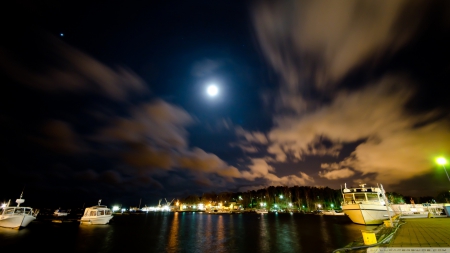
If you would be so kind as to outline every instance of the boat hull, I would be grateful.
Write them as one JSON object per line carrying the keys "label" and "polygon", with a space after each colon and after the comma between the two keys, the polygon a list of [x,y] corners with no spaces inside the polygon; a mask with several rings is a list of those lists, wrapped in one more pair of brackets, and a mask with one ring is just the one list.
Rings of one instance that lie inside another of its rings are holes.
{"label": "boat hull", "polygon": [[82,217],[80,221],[81,224],[100,225],[103,225],[108,224],[113,217],[112,214],[111,216],[93,217]]}
{"label": "boat hull", "polygon": [[353,204],[349,205],[343,206],[343,211],[354,223],[366,225],[377,225],[382,224],[385,220],[389,219],[389,215],[393,216],[395,214],[391,208],[389,208],[389,214],[388,213],[386,206],[379,205],[363,204]]}
{"label": "boat hull", "polygon": [[6,216],[0,217],[0,227],[19,229],[28,226],[30,222],[36,219],[37,218],[31,215],[13,215],[11,216]]}

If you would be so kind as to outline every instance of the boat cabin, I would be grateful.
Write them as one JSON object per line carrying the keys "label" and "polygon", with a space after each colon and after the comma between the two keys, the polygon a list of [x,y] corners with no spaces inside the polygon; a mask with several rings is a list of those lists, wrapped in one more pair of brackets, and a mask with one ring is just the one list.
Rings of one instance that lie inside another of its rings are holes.
{"label": "boat cabin", "polygon": [[6,207],[2,213],[2,215],[24,215],[22,214],[32,215],[33,213],[33,212],[32,208],[28,207]]}
{"label": "boat cabin", "polygon": [[94,217],[92,216],[97,216],[112,215],[112,213],[110,209],[106,206],[96,206],[92,207],[86,208],[84,215],[85,217],[87,216]]}
{"label": "boat cabin", "polygon": [[343,189],[343,194],[344,204],[348,205],[351,204],[371,203],[380,203],[380,202],[384,203],[380,188],[371,187],[365,188],[363,183],[363,185],[359,185],[362,187],[356,188],[347,188]]}

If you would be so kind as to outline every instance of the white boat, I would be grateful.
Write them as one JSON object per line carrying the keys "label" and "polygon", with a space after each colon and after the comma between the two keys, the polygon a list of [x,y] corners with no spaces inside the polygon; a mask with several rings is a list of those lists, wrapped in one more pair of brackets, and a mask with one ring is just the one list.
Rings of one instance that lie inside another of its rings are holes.
{"label": "white boat", "polygon": [[211,209],[206,212],[206,213],[215,214],[228,214],[233,213],[229,210],[221,209]]}
{"label": "white boat", "polygon": [[84,214],[80,220],[81,225],[82,224],[99,224],[101,225],[108,224],[113,217],[112,215],[112,211],[107,206],[101,205],[101,200],[99,200],[98,204],[99,205],[86,208]]}
{"label": "white boat", "polygon": [[345,187],[342,191],[343,197],[342,210],[354,223],[368,225],[378,225],[383,223],[383,221],[388,219],[395,214],[391,207],[386,205],[387,201],[382,187],[365,187],[365,184],[361,184],[360,187],[350,188]]}
{"label": "white boat", "polygon": [[3,207],[0,218],[0,227],[19,229],[28,226],[31,221],[35,220],[37,215],[39,211],[34,209],[30,207],[23,207],[19,205],[25,202],[22,198],[22,193],[20,198],[16,200],[17,206],[13,207],[9,207],[10,201],[9,199],[8,203]]}
{"label": "white boat", "polygon": [[345,213],[340,211],[337,211],[333,209],[326,211],[322,211],[322,214],[325,215],[332,215],[341,216],[345,216]]}
{"label": "white boat", "polygon": [[70,213],[70,210],[63,210],[59,208],[60,209],[55,210],[53,214],[53,215],[57,217],[66,216]]}
{"label": "white boat", "polygon": [[259,209],[255,210],[257,212],[255,213],[262,214],[267,214],[268,212],[268,210],[266,209]]}

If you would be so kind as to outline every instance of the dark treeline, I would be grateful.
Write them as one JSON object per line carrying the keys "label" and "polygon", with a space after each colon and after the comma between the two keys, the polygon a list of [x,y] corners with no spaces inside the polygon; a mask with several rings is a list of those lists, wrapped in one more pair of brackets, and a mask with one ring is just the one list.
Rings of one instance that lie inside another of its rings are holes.
{"label": "dark treeline", "polygon": [[238,192],[234,193],[230,192],[224,192],[217,194],[213,192],[211,193],[205,193],[201,196],[191,195],[181,200],[182,204],[191,205],[202,203],[205,205],[216,205],[220,203],[224,205],[235,202],[245,208],[257,208],[264,207],[268,209],[295,209],[307,211],[321,209],[340,209],[342,198],[341,190],[335,190],[327,187],[323,188],[304,186],[296,186],[292,187],[280,186],[271,186],[266,188],[244,192]]}
{"label": "dark treeline", "polygon": [[394,192],[387,192],[386,195],[391,203],[396,204],[400,204],[404,203],[409,204],[416,203],[414,204],[425,203],[450,203],[450,192],[448,191],[444,191],[439,193],[436,197],[428,196],[415,197],[409,196],[404,196],[398,193]]}
{"label": "dark treeline", "polygon": [[[201,203],[205,205],[217,205],[220,203],[225,206],[231,203],[235,203],[245,208],[259,208],[264,207],[268,209],[295,209],[305,211],[309,211],[321,209],[341,209],[342,196],[340,188],[337,190],[326,187],[294,186],[295,187],[279,186],[271,186],[266,188],[244,192],[223,192],[217,194],[213,192],[209,193],[204,193],[200,196],[196,195],[191,195],[179,201],[186,205],[195,205]],[[415,204],[424,203],[450,203],[450,192],[441,192],[435,197],[428,196],[418,197],[404,196],[395,192],[387,192],[386,195],[390,202],[394,204],[399,204],[403,203],[410,204],[412,199]]]}

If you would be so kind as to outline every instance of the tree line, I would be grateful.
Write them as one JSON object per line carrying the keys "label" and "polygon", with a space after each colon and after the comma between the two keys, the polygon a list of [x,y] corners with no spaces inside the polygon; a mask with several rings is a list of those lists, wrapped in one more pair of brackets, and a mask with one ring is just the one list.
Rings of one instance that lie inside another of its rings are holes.
{"label": "tree line", "polygon": [[[220,204],[227,206],[234,203],[245,208],[259,208],[263,207],[269,209],[295,209],[305,211],[309,211],[321,209],[340,209],[342,201],[342,194],[340,189],[332,189],[328,187],[296,186],[291,187],[283,186],[268,186],[270,187],[244,192],[222,192],[217,194],[214,192],[204,193],[200,196],[196,195],[190,195],[179,201],[186,205],[196,205],[201,203],[205,205],[216,205]],[[445,191],[440,193],[435,197],[428,196],[418,197],[404,196],[395,192],[387,192],[385,196],[389,199],[390,203],[397,204],[405,203],[408,204],[413,200],[415,204],[424,203],[450,203],[450,192]]]}

